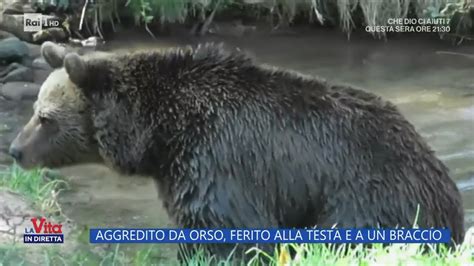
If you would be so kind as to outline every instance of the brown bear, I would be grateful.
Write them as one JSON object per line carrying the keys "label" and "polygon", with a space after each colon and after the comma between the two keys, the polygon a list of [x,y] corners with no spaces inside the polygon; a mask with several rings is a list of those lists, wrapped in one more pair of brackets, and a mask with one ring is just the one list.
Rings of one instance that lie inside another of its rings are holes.
{"label": "brown bear", "polygon": [[[418,227],[449,227],[455,244],[461,242],[464,235],[462,199],[446,167],[394,105],[373,94],[347,86],[335,85],[319,79],[292,72],[259,65],[240,51],[223,49],[220,45],[206,44],[191,48],[179,48],[164,52],[153,51],[85,58],[47,42],[42,47],[43,56],[56,69],[42,86],[32,119],[11,145],[10,152],[20,165],[27,168],[35,166],[56,167],[93,161],[102,162],[124,174],[151,176],[156,180],[159,193],[171,218],[181,228],[252,228],[357,227],[412,227],[419,209]],[[224,258],[234,249],[234,245],[206,245],[207,252]],[[249,247],[244,245],[233,250],[235,255]],[[186,247],[183,252],[191,251],[193,247]]]}

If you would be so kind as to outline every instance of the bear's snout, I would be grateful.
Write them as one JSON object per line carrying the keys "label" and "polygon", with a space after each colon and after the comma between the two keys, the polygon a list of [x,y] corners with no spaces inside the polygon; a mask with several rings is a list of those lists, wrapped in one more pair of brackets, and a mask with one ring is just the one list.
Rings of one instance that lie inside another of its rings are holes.
{"label": "bear's snout", "polygon": [[22,151],[19,149],[12,143],[10,146],[9,151],[9,155],[15,159],[15,161],[20,162],[21,162],[22,156]]}
{"label": "bear's snout", "polygon": [[41,155],[42,146],[38,144],[47,145],[45,138],[41,138],[37,131],[38,126],[36,120],[37,119],[31,119],[29,123],[21,130],[15,138],[10,145],[9,150],[9,154],[16,162],[19,166],[25,169],[29,169],[37,166],[38,161],[34,159]]}
{"label": "bear's snout", "polygon": [[22,130],[11,143],[8,152],[9,154],[15,161],[19,166],[25,169],[28,169],[32,167],[28,165],[27,166],[26,160],[27,162],[28,153],[26,148],[23,142],[23,138],[22,136],[23,130]]}

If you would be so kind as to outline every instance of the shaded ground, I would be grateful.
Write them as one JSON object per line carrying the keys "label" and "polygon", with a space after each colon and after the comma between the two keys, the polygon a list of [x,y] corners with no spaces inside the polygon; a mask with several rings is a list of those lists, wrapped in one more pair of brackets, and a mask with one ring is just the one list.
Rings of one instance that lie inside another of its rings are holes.
{"label": "shaded ground", "polygon": [[[62,174],[67,175],[72,189],[63,193],[60,202],[65,214],[83,226],[92,227],[127,227],[131,228],[150,227],[174,227],[169,221],[169,219],[158,198],[154,183],[151,179],[140,177],[131,177],[119,176],[105,167],[94,165],[70,168],[62,170]],[[172,245],[160,245],[160,255],[167,258],[175,258],[176,248]],[[144,245],[122,245],[126,247],[134,249],[139,248]]]}

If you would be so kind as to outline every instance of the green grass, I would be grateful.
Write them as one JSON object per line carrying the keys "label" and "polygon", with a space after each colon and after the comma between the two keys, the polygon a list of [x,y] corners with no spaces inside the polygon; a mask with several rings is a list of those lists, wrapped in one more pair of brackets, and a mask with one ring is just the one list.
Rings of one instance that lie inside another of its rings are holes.
{"label": "green grass", "polygon": [[[164,259],[161,255],[161,251],[158,245],[151,245],[146,248],[139,250],[129,251],[119,245],[111,245],[105,251],[101,252],[92,251],[92,245],[87,248],[83,248],[66,251],[60,246],[43,246],[33,252],[31,247],[26,246],[19,244],[14,245],[8,245],[0,246],[0,266],[15,265],[43,265],[66,266],[90,266],[94,265],[107,266],[119,266],[164,265],[178,265],[176,258]],[[201,263],[206,263],[203,259]],[[201,265],[209,265],[207,264],[198,264]]]}
{"label": "green grass", "polygon": [[[455,252],[444,249],[425,252],[417,245],[405,245],[401,244],[384,247],[376,244],[373,248],[365,248],[361,245],[348,249],[344,246],[330,246],[310,244],[297,245],[289,244],[284,246],[272,256],[260,253],[260,255],[265,256],[269,259],[269,265],[281,266],[292,265],[310,266],[317,265],[338,265],[342,266],[351,265],[369,266],[374,265],[424,265],[428,266],[445,265],[459,266],[474,265],[474,261],[471,250],[467,247],[462,247]],[[35,258],[35,263],[25,256],[28,251],[26,246],[16,246],[0,247],[0,265],[76,265],[88,265],[119,266],[132,265],[136,266],[145,265],[178,265],[175,259],[165,260],[159,256],[159,245],[153,245],[145,249],[131,252],[125,250],[118,245],[110,246],[108,251],[101,255],[95,254],[88,250],[79,250],[66,254],[56,247],[45,247]],[[200,254],[188,260],[187,265],[195,266],[214,265],[234,265],[231,260],[217,262]],[[296,251],[295,257],[291,259],[288,253],[290,247]],[[255,260],[251,260],[247,265],[251,266],[262,265]]]}
{"label": "green grass", "polygon": [[[345,246],[331,246],[311,244],[295,245],[289,244],[283,246],[272,256],[255,249],[251,251],[268,258],[269,264],[278,266],[295,265],[309,266],[316,265],[359,265],[363,266],[378,265],[474,265],[473,248],[466,246],[462,246],[453,251],[443,247],[431,248],[428,252],[416,244],[398,244],[390,246],[375,245],[371,248],[364,248],[362,244],[350,249]],[[151,245],[140,248],[120,245],[98,246],[92,245],[80,234],[77,238],[78,245],[73,250],[67,249],[63,246],[42,246],[41,248],[26,246],[20,243],[0,246],[0,265],[97,265],[110,266],[132,265],[136,266],[145,265],[178,265],[176,258],[164,258],[160,245]],[[57,200],[57,195],[66,183],[60,179],[48,177],[44,170],[23,171],[15,165],[0,173],[0,187],[5,187],[19,193],[36,204],[44,212],[55,212],[60,210]],[[188,260],[188,265],[233,265],[231,259],[219,262],[211,258],[206,257],[202,252]],[[259,265],[256,258],[246,265]],[[291,259],[288,250],[293,249],[296,255]]]}
{"label": "green grass", "polygon": [[[275,256],[271,257],[272,262],[276,265],[368,265],[449,265],[473,265],[474,262],[472,254],[472,250],[464,246],[455,251],[451,251],[446,248],[438,247],[438,251],[434,251],[434,247],[426,253],[419,244],[398,244],[389,246],[385,246],[378,244],[371,248],[364,248],[361,244],[349,250],[345,245],[337,247],[335,246],[313,245],[306,244],[302,245],[294,245],[290,244],[282,248]],[[294,259],[290,260],[288,254],[289,247],[295,250],[296,254]]]}
{"label": "green grass", "polygon": [[5,187],[24,196],[35,204],[38,209],[47,214],[54,214],[60,212],[60,207],[57,201],[57,197],[61,189],[67,186],[67,183],[63,180],[53,177],[45,170],[40,170],[24,171],[19,167],[14,165],[0,172],[0,187]]}
{"label": "green grass", "polygon": [[[309,23],[316,22],[325,26],[335,25],[348,34],[355,28],[364,29],[365,25],[372,26],[383,26],[388,24],[388,19],[412,17],[425,18],[452,18],[452,34],[461,35],[472,35],[472,19],[469,12],[469,1],[461,0],[339,0],[189,0],[97,0],[95,5],[90,5],[84,17],[94,29],[89,33],[99,34],[103,22],[109,22],[114,30],[116,24],[121,24],[121,17],[133,17],[136,25],[144,25],[149,32],[153,34],[148,27],[149,23],[156,22],[161,25],[165,23],[184,23],[188,21],[203,21],[215,8],[217,16],[229,17],[225,14],[239,14],[239,11],[246,10],[244,16],[259,19],[263,19],[284,25],[291,23],[296,20],[305,20]],[[71,0],[59,0],[62,6],[69,7]],[[384,38],[385,33],[371,33],[376,36]],[[79,6],[77,12],[81,12],[83,6]]]}

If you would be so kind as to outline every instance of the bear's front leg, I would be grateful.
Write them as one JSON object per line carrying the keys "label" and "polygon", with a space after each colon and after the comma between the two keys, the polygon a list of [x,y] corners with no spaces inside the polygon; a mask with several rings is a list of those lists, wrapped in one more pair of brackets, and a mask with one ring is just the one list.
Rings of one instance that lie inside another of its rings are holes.
{"label": "bear's front leg", "polygon": [[[278,228],[279,224],[275,216],[269,210],[265,210],[264,205],[255,198],[247,197],[245,192],[238,192],[239,185],[224,177],[212,178],[211,174],[195,178],[188,176],[180,180],[186,183],[169,182],[162,179],[157,179],[157,185],[169,214],[180,228],[199,229],[261,229]],[[253,243],[237,244],[227,243],[229,244],[207,244],[199,245],[187,244],[181,246],[179,256],[181,260],[192,257],[200,249],[211,256],[217,261],[226,260],[232,255],[232,261],[237,260],[249,261],[257,254],[253,252],[247,253],[248,249],[255,247],[269,254],[274,252],[274,244],[258,244]],[[209,180],[216,180],[216,182],[209,182]],[[193,180],[198,182],[193,184]],[[181,191],[174,191],[176,189]]]}

